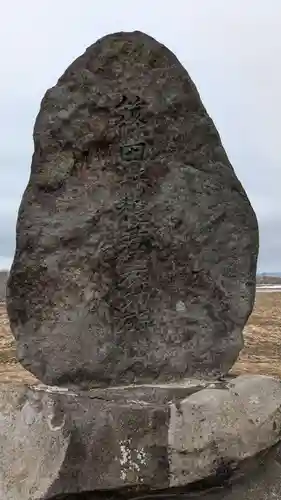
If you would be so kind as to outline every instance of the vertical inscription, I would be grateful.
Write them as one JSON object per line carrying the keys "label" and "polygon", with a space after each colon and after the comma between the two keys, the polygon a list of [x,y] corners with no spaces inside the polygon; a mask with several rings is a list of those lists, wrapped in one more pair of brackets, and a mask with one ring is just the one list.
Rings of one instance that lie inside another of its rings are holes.
{"label": "vertical inscription", "polygon": [[139,124],[144,124],[146,123],[143,116],[143,111],[146,106],[146,103],[139,96],[135,96],[133,99],[123,95],[121,102],[116,106],[117,113],[123,118],[121,124],[126,124],[128,120],[132,119]]}
{"label": "vertical inscription", "polygon": [[[143,111],[147,104],[138,96],[130,97],[123,95],[120,103],[116,107],[117,114],[120,115],[121,119],[119,125],[124,128],[124,135],[128,136],[127,126],[129,122],[133,122],[137,125],[142,125],[146,123],[143,115]],[[121,159],[126,162],[133,161],[139,161],[143,160],[145,151],[145,143],[141,141],[136,143],[130,143],[124,144],[120,146]]]}

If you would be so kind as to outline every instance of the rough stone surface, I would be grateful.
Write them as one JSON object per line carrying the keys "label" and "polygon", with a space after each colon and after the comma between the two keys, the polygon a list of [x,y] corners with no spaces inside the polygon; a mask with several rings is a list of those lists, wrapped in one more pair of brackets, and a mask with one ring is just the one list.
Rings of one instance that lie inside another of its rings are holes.
{"label": "rough stone surface", "polygon": [[0,391],[0,500],[48,500],[56,496],[92,492],[110,492],[147,495],[166,490],[193,492],[222,486],[227,482],[235,483],[254,471],[262,454],[279,442],[281,433],[281,382],[264,376],[242,376],[229,382],[219,383],[199,383],[193,380],[185,385],[137,386],[75,392],[68,389],[43,386],[31,388],[8,388],[6,384]]}
{"label": "rough stone surface", "polygon": [[255,455],[261,450],[265,449],[279,441],[281,428],[281,382],[268,376],[239,376],[228,384],[226,389],[206,388],[189,396],[178,404],[171,405],[170,412],[169,440],[170,454],[169,458],[170,466],[170,486],[182,486],[212,475],[217,471],[231,471],[241,461]]}
{"label": "rough stone surface", "polygon": [[208,115],[188,74],[177,59],[167,48],[142,32],[111,34],[95,43],[67,69],[56,85],[45,94],[34,128],[34,151],[30,178],[19,210],[15,256],[8,284],[8,310],[12,330],[17,340],[18,357],[22,364],[46,384],[95,386],[177,380],[184,376],[215,376],[226,373],[234,363],[243,344],[242,330],[253,308],[258,240],[257,220],[249,201],[227,157],[213,122]]}
{"label": "rough stone surface", "polygon": [[193,500],[281,500],[281,446],[279,444],[267,453],[261,454],[255,460],[256,462],[255,467],[248,468],[248,463],[243,472],[243,476],[239,480],[233,481],[226,479],[221,486],[207,488],[201,487],[204,485],[197,485],[197,488],[193,488],[193,491],[188,488],[184,490],[169,489],[163,492],[158,491],[153,494],[146,495],[140,492],[138,495],[120,495],[115,492],[104,493],[90,492],[82,494],[72,494],[60,496],[54,496],[51,500],[154,500]]}
{"label": "rough stone surface", "polygon": [[100,494],[93,492],[89,492],[86,494],[72,494],[58,497],[56,496],[51,500],[122,500],[128,499],[133,500],[165,500],[281,500],[281,446],[279,445],[267,453],[263,454],[256,458],[256,468],[244,471],[244,476],[238,481],[233,482],[226,480],[222,486],[203,489],[198,489],[195,491],[181,490],[169,489],[163,492],[158,492],[153,495],[140,494],[136,496],[128,495],[121,496],[116,493]]}

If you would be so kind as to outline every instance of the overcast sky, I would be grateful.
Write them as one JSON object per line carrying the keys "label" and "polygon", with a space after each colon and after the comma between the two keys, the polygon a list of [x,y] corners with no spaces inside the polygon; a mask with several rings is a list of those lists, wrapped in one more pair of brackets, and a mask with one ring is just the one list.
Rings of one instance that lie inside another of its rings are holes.
{"label": "overcast sky", "polygon": [[30,0],[10,0],[1,4],[0,54],[1,58],[0,98],[1,131],[0,138],[0,268],[9,267],[13,257],[15,241],[15,225],[19,203],[28,179],[33,146],[32,139],[33,124],[39,109],[40,102],[47,88],[53,86],[69,64],[97,39],[109,32],[139,30],[144,31],[165,44],[174,52],[189,72],[196,84],[203,100],[221,135],[222,140],[239,178],[242,182],[257,214],[260,227],[260,248],[259,271],[281,271],[281,159],[280,150],[281,114],[281,0],[139,0],[102,0],[50,0],[46,1]]}

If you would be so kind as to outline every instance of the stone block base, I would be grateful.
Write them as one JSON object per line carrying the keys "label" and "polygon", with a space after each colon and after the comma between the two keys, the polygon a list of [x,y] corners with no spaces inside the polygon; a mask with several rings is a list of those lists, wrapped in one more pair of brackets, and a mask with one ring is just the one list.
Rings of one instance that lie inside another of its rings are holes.
{"label": "stone block base", "polygon": [[[183,492],[191,498],[221,499],[236,500],[232,490],[227,490],[227,483],[241,488],[240,478],[253,476],[261,460],[265,460],[267,450],[279,443],[281,432],[281,383],[275,378],[256,376],[241,376],[220,382],[188,380],[181,384],[132,386],[95,390],[84,392],[40,385],[32,387],[2,385],[0,393],[0,500],[43,500],[59,498],[88,500],[88,495],[94,495],[95,500],[107,491],[112,497],[115,493],[127,497],[153,495],[169,495]],[[246,496],[241,493],[237,500],[272,500],[275,496]],[[274,470],[281,472],[279,463],[274,460],[274,466],[269,467],[269,475]],[[218,494],[222,486],[225,496],[209,496]],[[262,479],[259,473],[254,486]]]}

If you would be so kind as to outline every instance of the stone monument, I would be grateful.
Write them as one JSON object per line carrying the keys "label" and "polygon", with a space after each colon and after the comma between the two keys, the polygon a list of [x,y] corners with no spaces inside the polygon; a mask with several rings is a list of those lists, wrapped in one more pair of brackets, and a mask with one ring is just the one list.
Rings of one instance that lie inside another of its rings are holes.
{"label": "stone monument", "polygon": [[16,252],[9,279],[7,301],[11,327],[17,342],[18,357],[22,364],[44,383],[83,388],[113,386],[124,384],[178,381],[187,376],[217,378],[227,373],[234,363],[243,345],[242,330],[253,308],[258,244],[257,220],[246,194],[229,161],[213,122],[207,113],[191,78],[175,56],[164,46],[142,32],[107,35],[93,45],[67,69],[56,85],[45,93],[34,129],[34,150],[29,181],[20,206],[17,227]]}
{"label": "stone monument", "polygon": [[70,66],[55,86],[46,93],[34,129],[34,151],[30,178],[19,211],[15,257],[8,282],[7,303],[12,330],[16,338],[18,358],[43,384],[0,386],[0,500],[166,500],[171,499],[206,500],[274,500],[281,497],[281,385],[279,380],[261,375],[225,376],[235,361],[242,346],[242,330],[253,307],[258,240],[257,220],[248,199],[230,164],[214,125],[207,113],[187,72],[168,49],[142,32],[111,34],[98,41]]}

